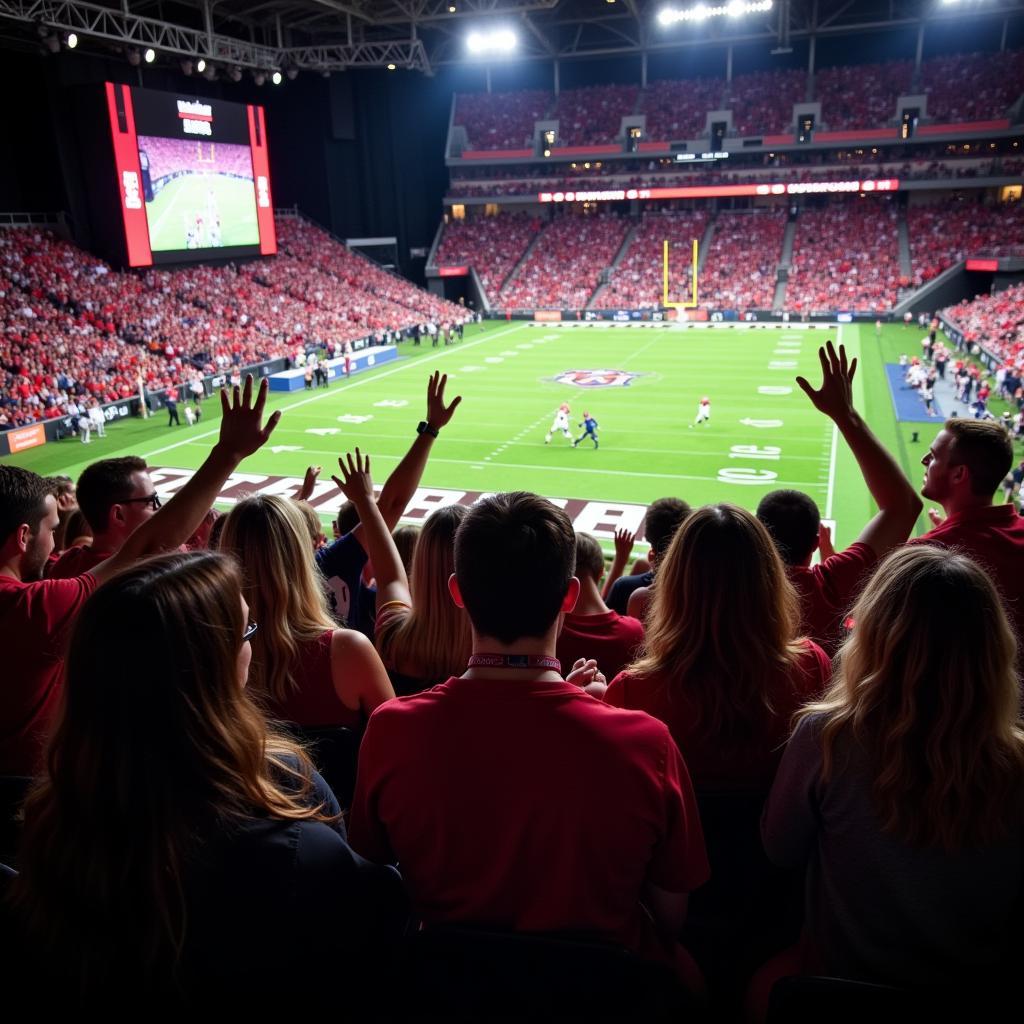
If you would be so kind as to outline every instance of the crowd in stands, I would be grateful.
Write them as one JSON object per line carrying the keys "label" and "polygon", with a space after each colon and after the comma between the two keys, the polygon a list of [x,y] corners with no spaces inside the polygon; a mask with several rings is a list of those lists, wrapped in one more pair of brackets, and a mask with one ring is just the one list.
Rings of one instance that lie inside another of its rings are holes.
{"label": "crowd in stands", "polygon": [[716,218],[711,244],[704,260],[700,281],[700,303],[710,308],[739,310],[772,308],[776,283],[776,272],[782,253],[782,243],[787,221],[785,209],[776,211],[735,212],[723,211]]}
{"label": "crowd in stands", "polygon": [[807,100],[807,77],[805,71],[786,69],[736,75],[729,84],[726,103],[732,111],[734,128],[741,136],[772,132],[788,132],[793,130],[793,105]]}
{"label": "crowd in stands", "polygon": [[476,994],[475,1020],[506,1015],[521,988],[549,999],[560,985],[594,1019],[648,1008],[659,985],[686,999],[687,1013],[653,1019],[734,1019],[744,989],[747,1020],[763,1021],[776,983],[807,975],[897,987],[882,1005],[1005,1007],[1020,956],[1019,901],[1024,872],[1024,746],[1019,687],[1024,517],[993,498],[1015,461],[1012,441],[1000,423],[950,418],[926,451],[921,496],[936,506],[930,532],[911,539],[923,500],[853,404],[854,363],[827,341],[814,379],[795,382],[847,447],[877,510],[839,552],[814,500],[796,489],[769,491],[753,513],[728,502],[693,508],[679,495],[653,501],[644,522],[645,559],[625,576],[636,538],[620,530],[608,578],[599,546],[550,501],[525,491],[484,496],[469,509],[435,511],[404,559],[393,535],[435,449],[458,425],[458,405],[438,372],[428,379],[424,423],[377,495],[365,452],[340,456],[335,483],[348,501],[327,544],[308,505],[320,467],[291,495],[253,495],[218,517],[210,509],[233,473],[270,440],[283,414],[264,416],[268,382],[234,389],[202,466],[163,504],[144,461],[129,457],[93,463],[75,482],[0,464],[0,639],[6,659],[1,701],[0,959],[11,977],[61,1009],[135,1006],[146,996],[173,1010],[291,1006],[303,978],[305,1007],[337,1007],[337,971],[351,977],[345,1012],[356,1018],[461,1017]]}
{"label": "crowd in stands", "polygon": [[554,95],[541,89],[504,93],[466,93],[457,95],[453,124],[465,127],[469,141],[469,148],[478,150],[527,148],[532,145],[535,121],[545,118],[554,101]]}
{"label": "crowd in stands", "polygon": [[253,176],[251,153],[247,146],[212,142],[205,139],[176,139],[147,136],[139,136],[140,153],[145,153],[149,161],[148,169],[151,179],[155,182],[159,179],[184,173],[209,174],[222,174],[251,180]]}
{"label": "crowd in stands", "polygon": [[638,113],[646,114],[645,131],[646,140],[667,141],[696,138],[705,132],[707,111],[718,109],[723,91],[722,79],[706,78],[684,80],[658,80],[650,83],[641,93]]}
{"label": "crowd in stands", "polygon": [[1019,202],[986,205],[978,202],[961,202],[956,204],[944,203],[933,205],[915,205],[908,208],[906,217],[912,260],[914,285],[919,285],[931,279],[953,264],[971,255],[1007,256],[1024,254],[1024,205]]}
{"label": "crowd in stands", "polygon": [[0,429],[68,415],[70,401],[79,406],[84,398],[112,401],[180,383],[197,370],[213,372],[270,358],[292,357],[307,346],[335,348],[348,341],[401,331],[423,323],[451,324],[467,320],[467,310],[431,294],[357,256],[322,230],[292,217],[278,221],[280,254],[271,260],[242,265],[121,273],[46,231],[14,229],[0,234]]}
{"label": "crowd in stands", "polygon": [[467,265],[475,267],[488,298],[493,304],[507,277],[541,228],[541,222],[537,217],[525,214],[504,213],[499,216],[449,221],[446,225],[435,259],[438,266]]}
{"label": "crowd in stands", "polygon": [[947,319],[963,332],[968,343],[981,345],[1011,366],[1024,367],[1024,284],[1015,284],[1003,290],[962,302],[943,311]]}
{"label": "crowd in stands", "polygon": [[603,270],[610,266],[632,224],[627,219],[611,216],[579,216],[568,214],[557,217],[544,227],[530,253],[501,289],[499,303],[503,308],[520,309],[582,309],[592,296]]}
{"label": "crowd in stands", "polygon": [[922,63],[920,87],[928,94],[928,117],[939,122],[954,122],[983,120],[1005,116],[1007,109],[1024,93],[1024,51],[1010,51],[996,53],[951,54],[932,57]]}
{"label": "crowd in stands", "polygon": [[635,113],[640,90],[638,86],[613,84],[565,90],[559,94],[552,116],[559,121],[556,146],[578,146],[588,144],[609,144],[621,138],[621,121],[623,117]]}
{"label": "crowd in stands", "polygon": [[878,128],[889,124],[896,115],[896,104],[898,96],[909,94],[913,73],[912,61],[898,61],[822,68],[816,71],[814,81],[815,99],[821,103],[822,119],[830,131]]}
{"label": "crowd in stands", "polygon": [[803,210],[797,221],[791,270],[786,291],[787,309],[805,312],[821,309],[835,309],[868,312],[888,310],[895,304],[900,280],[897,209],[890,201],[874,199]]}
{"label": "crowd in stands", "polygon": [[664,240],[670,242],[670,301],[690,301],[690,269],[692,265],[692,241],[702,239],[709,215],[703,209],[686,212],[646,213],[619,265],[611,270],[607,286],[601,289],[594,303],[595,308],[610,309],[655,309],[661,307],[664,299],[663,269]]}

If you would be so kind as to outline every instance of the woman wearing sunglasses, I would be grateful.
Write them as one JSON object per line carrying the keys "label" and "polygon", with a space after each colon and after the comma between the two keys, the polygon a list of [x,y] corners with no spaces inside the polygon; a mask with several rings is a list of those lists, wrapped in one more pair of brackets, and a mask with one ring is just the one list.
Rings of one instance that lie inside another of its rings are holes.
{"label": "woman wearing sunglasses", "polygon": [[54,980],[72,1002],[128,1000],[143,992],[178,1005],[198,999],[267,1000],[343,966],[349,978],[381,961],[381,941],[400,926],[404,904],[397,874],[369,865],[348,848],[337,802],[298,745],[271,730],[247,691],[252,641],[259,633],[241,596],[241,575],[231,560],[215,553],[161,555],[123,573],[99,589],[83,608],[70,642],[63,709],[48,751],[46,771],[27,800],[20,873],[9,896],[7,934],[30,974]]}

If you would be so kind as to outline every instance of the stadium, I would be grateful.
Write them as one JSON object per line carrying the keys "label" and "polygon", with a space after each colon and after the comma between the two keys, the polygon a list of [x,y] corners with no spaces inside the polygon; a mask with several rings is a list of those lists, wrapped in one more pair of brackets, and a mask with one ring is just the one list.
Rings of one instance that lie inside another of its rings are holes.
{"label": "stadium", "polygon": [[318,979],[340,980],[355,1019],[851,1020],[868,1012],[995,1013],[1012,986],[1024,876],[1024,734],[1019,693],[1024,608],[1024,5],[1018,0],[343,0],[180,0],[171,4],[0,4],[0,78],[12,100],[0,178],[0,610],[0,960],[9,969],[8,1004],[40,981],[68,1008],[126,1006],[153,994],[175,1009],[329,1005]]}

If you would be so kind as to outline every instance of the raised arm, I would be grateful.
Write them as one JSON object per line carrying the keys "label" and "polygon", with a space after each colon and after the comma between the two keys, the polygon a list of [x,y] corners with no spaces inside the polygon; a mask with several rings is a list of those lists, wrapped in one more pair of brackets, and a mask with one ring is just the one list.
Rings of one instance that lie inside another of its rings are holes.
{"label": "raised arm", "polygon": [[633,548],[635,540],[635,534],[623,528],[615,529],[614,540],[615,553],[613,561],[605,579],[601,595],[603,600],[607,599],[613,585],[622,575]]}
{"label": "raised arm", "polygon": [[230,399],[226,390],[221,390],[222,416],[219,439],[202,465],[188,482],[154,515],[135,530],[116,554],[90,571],[100,583],[145,556],[178,547],[191,536],[213,504],[227,479],[243,459],[260,448],[270,436],[280,419],[280,412],[274,412],[263,426],[262,422],[269,382],[264,377],[254,402],[252,376],[247,376],[244,388],[234,387]]}
{"label": "raised arm", "polygon": [[388,526],[374,498],[369,456],[363,457],[356,447],[354,461],[351,452],[338,460],[341,477],[332,477],[338,487],[357,508],[366,549],[377,581],[377,608],[391,601],[400,601],[411,606],[411,596],[405,568]]}
{"label": "raised arm", "polygon": [[832,419],[853,453],[869,491],[880,510],[863,529],[857,540],[868,545],[880,559],[891,549],[907,540],[922,507],[922,502],[895,460],[879,441],[853,406],[852,385],[857,366],[857,359],[848,362],[845,346],[840,345],[838,355],[832,342],[828,340],[826,347],[819,349],[823,378],[820,389],[814,389],[804,377],[797,377],[796,381],[817,409]]}

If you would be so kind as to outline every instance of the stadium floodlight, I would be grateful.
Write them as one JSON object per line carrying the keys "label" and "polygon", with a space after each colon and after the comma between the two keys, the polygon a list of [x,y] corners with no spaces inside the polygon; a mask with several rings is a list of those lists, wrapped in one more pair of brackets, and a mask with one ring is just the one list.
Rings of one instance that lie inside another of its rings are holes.
{"label": "stadium floodlight", "polygon": [[65,40],[66,46],[70,49],[76,48],[79,40],[77,34],[73,32],[70,32],[66,35]]}
{"label": "stadium floodlight", "polygon": [[204,58],[200,58],[196,64],[196,69],[201,75],[205,72],[207,64]]}
{"label": "stadium floodlight", "polygon": [[232,66],[228,72],[228,76],[232,82],[240,82],[242,78],[242,69],[237,66]]}
{"label": "stadium floodlight", "polygon": [[60,38],[55,33],[51,33],[44,38],[44,43],[47,49],[50,53],[55,54],[60,51]]}
{"label": "stadium floodlight", "polygon": [[192,59],[186,57],[181,59],[179,63],[182,73],[187,77],[192,75],[194,68],[194,63]]}
{"label": "stadium floodlight", "polygon": [[657,20],[662,27],[670,27],[680,22],[701,23],[711,18],[725,16],[736,18],[746,14],[767,12],[773,8],[773,0],[730,0],[717,5],[698,3],[691,8],[683,9],[672,7],[665,7],[657,14]]}
{"label": "stadium floodlight", "polygon": [[391,71],[395,71],[397,69],[397,65],[394,63],[388,63],[386,67],[389,72]]}
{"label": "stadium floodlight", "polygon": [[472,54],[509,53],[517,47],[518,39],[515,32],[509,28],[499,28],[486,32],[475,30],[469,33],[466,42],[467,48]]}
{"label": "stadium floodlight", "polygon": [[141,55],[138,49],[133,47],[127,51],[127,58],[130,65],[137,68],[141,62]]}
{"label": "stadium floodlight", "polygon": [[290,65],[286,70],[286,75],[289,81],[294,81],[297,77],[299,73],[299,69],[294,65]]}
{"label": "stadium floodlight", "polygon": [[260,70],[255,70],[253,74],[254,81],[257,86],[261,86],[265,83],[266,75],[264,71]]}
{"label": "stadium floodlight", "polygon": [[283,80],[283,77],[280,71],[276,70],[272,73],[271,79],[272,83],[276,86],[281,84]]}
{"label": "stadium floodlight", "polygon": [[154,48],[146,48],[144,55],[144,59],[146,63],[152,63],[155,61],[156,55]]}

